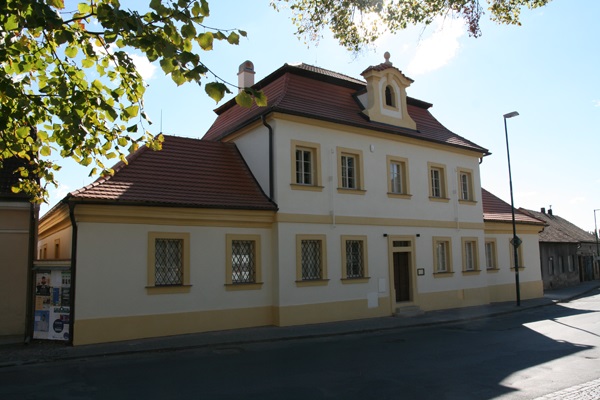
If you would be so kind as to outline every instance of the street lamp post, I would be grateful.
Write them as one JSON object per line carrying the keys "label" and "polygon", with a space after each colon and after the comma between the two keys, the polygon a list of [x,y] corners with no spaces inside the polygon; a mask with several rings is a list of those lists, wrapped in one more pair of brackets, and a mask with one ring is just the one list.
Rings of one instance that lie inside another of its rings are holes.
{"label": "street lamp post", "polygon": [[600,211],[600,209],[594,209],[594,217],[595,229],[594,233],[596,240],[596,261],[599,265],[600,263],[600,248],[598,235],[598,231],[596,219],[596,211]]}
{"label": "street lamp post", "polygon": [[514,261],[515,273],[516,297],[516,305],[520,307],[520,289],[519,276],[518,253],[518,248],[522,241],[517,237],[516,230],[516,226],[514,206],[512,179],[510,157],[506,119],[515,117],[519,115],[519,113],[515,111],[503,115],[504,119],[505,134],[506,142],[508,166],[510,191],[512,220],[513,236],[512,240]]}

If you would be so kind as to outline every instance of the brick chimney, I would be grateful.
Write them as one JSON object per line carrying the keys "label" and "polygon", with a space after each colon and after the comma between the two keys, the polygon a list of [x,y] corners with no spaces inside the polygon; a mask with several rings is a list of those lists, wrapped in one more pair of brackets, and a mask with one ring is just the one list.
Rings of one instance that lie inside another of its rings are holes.
{"label": "brick chimney", "polygon": [[544,214],[546,214],[546,210],[545,207],[542,207],[541,209],[541,213]]}
{"label": "brick chimney", "polygon": [[255,76],[254,66],[251,61],[248,60],[244,62],[239,66],[238,77],[238,85],[240,93],[244,88],[250,87],[254,85],[254,74]]}

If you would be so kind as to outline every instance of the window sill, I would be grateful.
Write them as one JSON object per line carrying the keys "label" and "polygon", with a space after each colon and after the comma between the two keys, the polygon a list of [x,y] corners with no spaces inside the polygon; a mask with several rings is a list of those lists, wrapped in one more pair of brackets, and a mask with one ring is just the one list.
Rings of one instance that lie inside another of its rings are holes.
{"label": "window sill", "polygon": [[500,270],[497,268],[489,268],[485,270],[489,273],[498,273]]}
{"label": "window sill", "polygon": [[433,274],[434,278],[445,278],[452,277],[454,274],[454,272],[438,272]]}
{"label": "window sill", "polygon": [[187,284],[187,285],[160,286],[146,286],[146,292],[151,295],[158,294],[172,294],[189,293],[191,289],[192,285]]}
{"label": "window sill", "polygon": [[468,205],[472,206],[477,205],[477,201],[471,200],[469,200],[459,199],[459,204]]}
{"label": "window sill", "polygon": [[298,190],[311,191],[322,192],[324,188],[323,186],[311,185],[302,185],[304,184],[291,183],[290,186],[292,190]]}
{"label": "window sill", "polygon": [[[523,271],[525,268],[524,266],[520,266],[518,267],[519,271]],[[510,268],[511,271],[515,271],[515,268],[513,267]]]}
{"label": "window sill", "polygon": [[344,284],[355,284],[368,283],[370,279],[370,277],[365,277],[361,278],[342,278],[341,281]]}
{"label": "window sill", "polygon": [[325,286],[328,285],[329,279],[321,279],[317,280],[302,280],[298,281],[298,280],[295,282],[297,287],[321,286]]}
{"label": "window sill", "polygon": [[237,283],[225,284],[226,291],[234,291],[253,290],[259,290],[262,288],[263,282],[257,282],[255,283]]}
{"label": "window sill", "polygon": [[471,271],[462,271],[462,275],[464,276],[479,275],[481,271],[479,270],[473,270]]}
{"label": "window sill", "polygon": [[387,194],[388,198],[394,198],[407,199],[411,199],[412,197],[412,195],[410,194],[406,194],[389,192]]}
{"label": "window sill", "polygon": [[343,188],[339,188],[337,189],[338,193],[345,194],[364,195],[366,192],[366,190],[362,189],[357,189]]}
{"label": "window sill", "polygon": [[430,201],[437,202],[442,202],[447,203],[451,200],[449,198],[441,197],[434,197],[430,196],[429,199]]}

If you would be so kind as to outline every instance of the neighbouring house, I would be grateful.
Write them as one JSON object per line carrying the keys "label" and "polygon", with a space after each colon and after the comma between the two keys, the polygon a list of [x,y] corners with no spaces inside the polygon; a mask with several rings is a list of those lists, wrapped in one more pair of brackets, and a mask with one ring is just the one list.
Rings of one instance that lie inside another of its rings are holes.
{"label": "neighbouring house", "polygon": [[598,279],[598,266],[594,267],[594,257],[597,251],[597,244],[595,236],[591,233],[587,232],[568,221],[554,214],[552,209],[541,208],[540,212],[526,209],[520,210],[538,219],[544,221],[547,225],[540,234],[539,239],[541,271],[545,289],[554,289],[576,285],[581,282]]}
{"label": "neighbouring house", "polygon": [[[514,268],[511,264],[511,206],[481,189],[479,165],[488,150],[446,129],[429,111],[432,105],[405,95],[412,81],[386,59],[384,63],[365,69],[362,80],[304,64],[285,65],[254,85],[268,96],[268,106],[244,108],[231,99],[216,110],[217,118],[202,140],[165,136],[162,152],[142,148],[130,156],[127,164],[117,163],[114,174],[70,194],[40,220],[39,246],[51,245],[59,237],[72,252],[70,289],[74,294],[70,318],[74,345],[265,325],[285,326],[395,315],[410,308],[425,311],[514,300]],[[544,223],[517,211],[518,233],[524,243],[519,247],[522,299],[543,296],[539,262],[538,234]],[[246,61],[239,69],[240,86],[253,85],[253,64]]]}
{"label": "neighbouring house", "polygon": [[23,163],[16,159],[3,159],[3,166],[0,170],[0,263],[3,276],[0,282],[0,292],[2,296],[0,302],[0,337],[25,337],[27,333],[28,312],[29,306],[29,279],[33,255],[36,247],[35,230],[38,207],[30,202],[29,197],[21,193],[13,193],[11,189],[17,182],[17,176],[15,172]]}

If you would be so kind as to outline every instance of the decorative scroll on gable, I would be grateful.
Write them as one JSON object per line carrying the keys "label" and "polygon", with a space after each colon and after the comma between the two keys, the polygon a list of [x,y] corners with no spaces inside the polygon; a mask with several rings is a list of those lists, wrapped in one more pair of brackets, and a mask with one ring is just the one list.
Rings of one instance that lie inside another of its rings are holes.
{"label": "decorative scroll on gable", "polygon": [[366,99],[364,95],[359,97],[365,108],[363,111],[369,118],[372,121],[384,123],[416,130],[416,124],[407,112],[406,89],[412,84],[413,80],[405,76],[401,71],[394,67],[389,60],[390,55],[387,51],[384,55],[386,61],[381,64],[367,68],[362,74],[367,82],[367,88]]}

